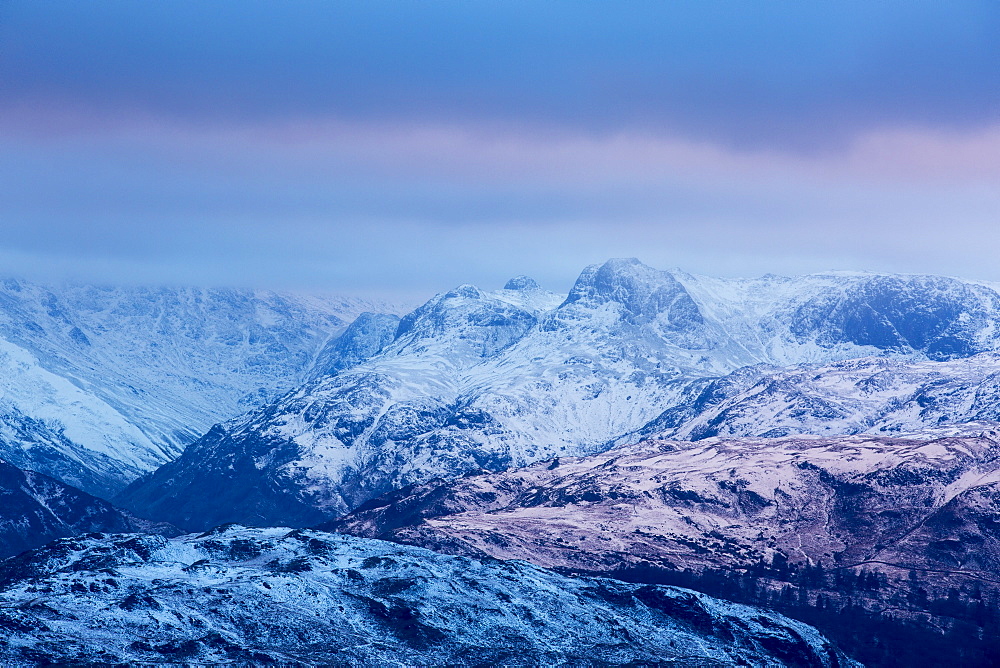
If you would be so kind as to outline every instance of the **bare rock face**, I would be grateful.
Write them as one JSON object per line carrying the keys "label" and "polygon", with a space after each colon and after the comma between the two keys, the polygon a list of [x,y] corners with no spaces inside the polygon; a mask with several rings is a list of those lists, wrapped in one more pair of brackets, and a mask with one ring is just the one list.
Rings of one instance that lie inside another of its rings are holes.
{"label": "bare rock face", "polygon": [[0,564],[0,655],[5,665],[124,663],[218,663],[304,665],[708,665],[841,667],[858,666],[810,626],[758,608],[730,603],[676,587],[630,584],[604,579],[569,578],[524,563],[445,556],[417,548],[308,530],[228,528],[168,540],[157,536],[95,534],[60,541]]}

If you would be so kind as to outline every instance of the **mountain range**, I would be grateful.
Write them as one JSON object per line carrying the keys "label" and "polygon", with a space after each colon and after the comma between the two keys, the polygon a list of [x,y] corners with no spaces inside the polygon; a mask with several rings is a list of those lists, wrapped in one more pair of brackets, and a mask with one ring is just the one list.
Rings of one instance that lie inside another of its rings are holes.
{"label": "mountain range", "polygon": [[[103,646],[106,662],[393,662],[407,651],[427,662],[509,661],[511,627],[526,662],[649,661],[648,651],[694,665],[852,665],[813,630],[664,585],[682,586],[812,623],[853,656],[870,665],[982,665],[1000,657],[1000,292],[990,284],[939,277],[846,273],[720,280],[616,259],[584,270],[568,294],[550,293],[527,276],[488,292],[467,284],[437,295],[409,313],[378,303],[249,291],[59,287],[8,281],[0,291],[0,490],[13,510],[0,515],[0,541],[10,553],[33,548],[2,563],[0,627],[11,662],[74,662]],[[515,625],[513,607],[489,608],[483,626],[457,626],[433,615],[487,604],[482,595],[509,602],[537,596]],[[550,591],[587,621],[580,633],[549,617]],[[660,638],[648,627],[652,615],[698,612],[700,628],[656,616],[655,627],[686,631]],[[372,584],[356,561],[393,567]],[[349,637],[350,643],[324,649],[317,637]],[[429,569],[441,584],[430,586],[409,573]],[[501,572],[532,584],[513,593]],[[110,640],[102,628],[127,630]]]}
{"label": "mountain range", "polygon": [[585,269],[566,297],[549,293],[524,276],[491,293],[466,285],[437,296],[399,320],[371,318],[346,331],[324,358],[326,370],[274,402],[213,428],[175,460],[133,483],[115,500],[135,512],[197,531],[225,522],[307,526],[342,514],[383,493],[438,477],[449,478],[480,470],[500,471],[558,457],[588,455],[654,434],[693,439],[710,434],[755,435],[910,430],[944,421],[989,418],[989,402],[933,412],[927,401],[943,401],[942,381],[954,396],[989,393],[995,351],[1000,347],[1000,296],[991,286],[940,277],[839,274],[729,281],[656,270],[633,260],[615,260]]}

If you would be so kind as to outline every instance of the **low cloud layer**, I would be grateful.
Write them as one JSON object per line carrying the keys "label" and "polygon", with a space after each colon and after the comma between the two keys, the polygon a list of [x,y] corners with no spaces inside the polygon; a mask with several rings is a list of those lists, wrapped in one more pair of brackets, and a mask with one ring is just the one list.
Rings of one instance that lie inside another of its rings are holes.
{"label": "low cloud layer", "polygon": [[637,3],[618,13],[595,3],[496,4],[160,3],[12,3],[0,5],[0,174],[0,259],[10,272],[70,274],[109,280],[268,285],[418,295],[467,281],[493,285],[513,273],[531,273],[563,290],[583,265],[620,254],[709,274],[797,273],[835,268],[947,273],[1000,281],[993,257],[1000,214],[1000,10],[988,3],[837,3],[762,9],[758,3]]}

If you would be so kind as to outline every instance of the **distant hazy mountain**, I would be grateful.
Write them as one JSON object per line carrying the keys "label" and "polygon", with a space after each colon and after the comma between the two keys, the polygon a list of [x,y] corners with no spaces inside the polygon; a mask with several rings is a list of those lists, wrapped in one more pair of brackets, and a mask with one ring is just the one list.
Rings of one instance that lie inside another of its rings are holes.
{"label": "distant hazy mountain", "polygon": [[5,665],[154,664],[409,665],[557,665],[798,666],[822,668],[857,666],[811,627],[772,612],[722,601],[684,589],[561,576],[522,562],[481,561],[442,555],[420,549],[314,531],[230,527],[204,535],[165,539],[159,536],[93,535],[59,541],[0,564],[0,657]]}
{"label": "distant hazy mountain", "polygon": [[361,300],[300,296],[245,290],[110,288],[79,285],[44,286],[17,280],[0,281],[0,457],[21,467],[41,471],[93,493],[109,497],[133,479],[180,454],[181,448],[214,424],[271,400],[307,377],[322,346],[362,311],[374,306]]}
{"label": "distant hazy mountain", "polygon": [[[345,512],[384,492],[435,477],[455,477],[478,469],[500,470],[550,458],[596,453],[656,420],[670,429],[699,424],[700,410],[730,395],[712,393],[728,383],[734,391],[765,371],[742,371],[723,382],[718,379],[746,366],[817,364],[874,355],[911,361],[956,360],[1000,348],[1000,296],[989,286],[938,277],[843,274],[727,280],[654,270],[634,260],[615,260],[585,269],[565,299],[547,292],[522,276],[495,293],[465,285],[440,295],[401,319],[393,332],[391,320],[364,321],[323,353],[321,370],[334,373],[314,378],[279,400],[212,430],[174,461],[135,483],[117,499],[135,511],[191,528],[204,529],[222,522],[307,525]],[[991,357],[969,365],[968,375],[985,384]],[[956,361],[954,367],[928,365],[912,373],[960,373],[964,367]],[[854,417],[840,415],[838,426],[851,426]],[[966,417],[971,413],[957,409],[942,416]],[[664,423],[671,409],[682,417]]]}

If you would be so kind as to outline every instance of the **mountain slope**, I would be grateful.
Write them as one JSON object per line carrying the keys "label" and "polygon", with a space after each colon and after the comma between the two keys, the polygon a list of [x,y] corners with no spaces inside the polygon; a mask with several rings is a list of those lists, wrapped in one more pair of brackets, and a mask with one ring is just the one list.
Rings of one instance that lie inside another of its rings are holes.
{"label": "mountain slope", "polygon": [[776,437],[797,434],[831,435],[864,433],[889,434],[919,431],[945,424],[1000,420],[1000,354],[983,353],[970,357],[944,361],[916,361],[885,358],[864,358],[823,365],[808,364],[782,368],[761,365],[745,368],[707,384],[695,399],[686,404],[673,407],[633,434],[622,437],[621,442],[651,437],[696,440],[713,436],[751,436]]}
{"label": "mountain slope", "polygon": [[317,532],[231,527],[212,533],[169,540],[150,536],[93,536],[63,540],[0,564],[0,654],[6,665],[53,663],[280,663],[284,665],[475,665],[634,664],[782,666],[789,665],[822,668],[856,665],[806,625],[763,610],[725,602],[679,588],[624,584],[610,580],[566,578],[521,562],[480,561],[439,555],[425,550]]}
{"label": "mountain slope", "polygon": [[995,424],[967,425],[965,436],[895,438],[864,436],[763,439],[707,439],[695,442],[649,440],[585,458],[561,459],[511,471],[426,483],[372,501],[346,517],[323,526],[358,535],[458,550],[462,553],[528,559],[541,565],[603,570],[641,561],[673,568],[745,568],[780,553],[791,562],[824,563],[828,565],[934,569],[1000,580],[1000,529],[987,523],[977,530],[934,518],[957,515],[986,500],[1000,512],[1000,435]]}
{"label": "mountain slope", "polygon": [[23,467],[39,470],[102,496],[112,496],[133,479],[178,455],[183,446],[214,424],[271,399],[305,378],[324,343],[369,304],[359,301],[240,290],[109,288],[70,284],[50,287],[11,279],[0,283],[0,446],[0,455]]}
{"label": "mountain slope", "polygon": [[43,368],[32,353],[0,339],[0,457],[22,468],[39,471],[91,492],[108,496],[123,487],[125,483],[165,461],[173,454],[169,449],[152,441],[149,437],[106,402],[73,384],[67,379]]}
{"label": "mountain slope", "polygon": [[[656,368],[668,366],[678,342],[663,351],[662,336],[677,342],[689,334],[675,330],[688,305],[674,306],[676,282],[666,281],[666,290],[635,289],[629,305],[591,294],[595,281],[607,293],[618,289],[591,277],[582,279],[571,303],[551,312],[527,310],[557,301],[530,284],[489,294],[467,285],[436,297],[400,321],[393,342],[370,360],[332,376],[322,377],[191,445],[182,457],[135,484],[116,499],[125,506],[199,530],[227,521],[261,525],[281,523],[305,525],[345,511],[380,493],[432,475],[459,475],[473,468],[503,469],[557,454],[586,452],[601,448],[608,439],[657,415],[653,406],[672,401],[682,392],[686,382],[675,369],[658,373]],[[644,299],[661,304],[659,316],[638,320],[630,310]],[[224,487],[248,502],[235,508],[207,493]],[[636,342],[625,352],[615,341],[619,329]],[[631,401],[643,394],[654,401]]]}
{"label": "mountain slope", "polygon": [[838,272],[789,278],[770,275],[755,279],[719,279],[674,272],[708,321],[715,321],[757,361],[780,365],[838,360],[885,353],[936,360],[952,359],[998,349],[997,325],[1000,320],[1000,297],[995,286],[945,277],[918,275],[890,275]]}
{"label": "mountain slope", "polygon": [[21,470],[0,460],[0,559],[39,547],[55,539],[93,532],[122,532],[155,531],[174,535],[173,527],[157,525],[135,518],[106,502],[39,473]]}
{"label": "mountain slope", "polygon": [[[467,285],[438,296],[400,320],[390,343],[385,325],[359,332],[352,349],[377,352],[357,364],[311,381],[272,404],[230,422],[192,445],[179,459],[129,487],[117,500],[138,512],[193,529],[204,529],[220,522],[303,525],[340,514],[383,492],[435,477],[454,477],[477,469],[500,470],[550,458],[594,453],[645,426],[669,409],[694,405],[713,381],[748,364],[826,362],[874,354],[914,360],[957,359],[1000,347],[1000,297],[990,287],[946,278],[832,274],[789,279],[777,277],[727,281],[654,270],[634,260],[614,260],[585,270],[562,303],[522,276],[492,294]],[[213,498],[217,489],[228,489],[226,499]]]}
{"label": "mountain slope", "polygon": [[320,526],[360,536],[375,537],[466,556],[520,559],[569,572],[604,575],[633,581],[677,584],[734,600],[770,607],[817,626],[865,664],[874,666],[991,665],[1000,654],[1000,433],[995,424],[967,425],[962,435],[895,438],[871,436],[740,439],[711,438],[695,442],[649,440],[581,459],[561,459],[512,471],[424,483],[374,499],[346,517]]}

